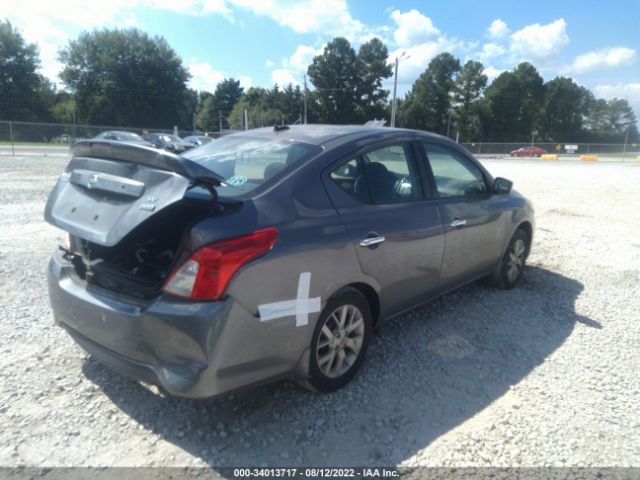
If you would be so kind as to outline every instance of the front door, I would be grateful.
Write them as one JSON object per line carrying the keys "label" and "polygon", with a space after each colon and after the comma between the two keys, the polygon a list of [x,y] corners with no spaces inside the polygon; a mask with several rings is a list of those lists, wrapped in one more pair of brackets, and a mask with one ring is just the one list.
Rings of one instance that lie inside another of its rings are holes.
{"label": "front door", "polygon": [[437,194],[440,214],[445,232],[445,249],[441,272],[441,289],[446,290],[489,271],[498,263],[505,231],[504,197],[492,195],[487,179],[478,165],[471,159],[453,149],[438,143],[423,143]]}

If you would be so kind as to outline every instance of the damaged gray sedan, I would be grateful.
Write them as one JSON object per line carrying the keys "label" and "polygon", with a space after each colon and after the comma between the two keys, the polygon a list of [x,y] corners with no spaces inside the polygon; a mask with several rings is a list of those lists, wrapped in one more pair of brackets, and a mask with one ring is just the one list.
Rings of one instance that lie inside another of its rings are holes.
{"label": "damaged gray sedan", "polygon": [[333,391],[350,381],[362,363],[374,329],[386,319],[477,279],[488,277],[505,289],[517,284],[530,249],[534,225],[531,203],[511,189],[511,181],[492,177],[466,150],[445,137],[416,131],[375,127],[304,126],[258,129],[230,135],[179,156],[152,148],[107,141],[84,141],[75,146],[74,155],[48,199],[45,220],[69,233],[69,242],[55,250],[48,271],[49,292],[55,319],[91,356],[114,369],[182,397],[207,398],[285,377],[322,391]]}

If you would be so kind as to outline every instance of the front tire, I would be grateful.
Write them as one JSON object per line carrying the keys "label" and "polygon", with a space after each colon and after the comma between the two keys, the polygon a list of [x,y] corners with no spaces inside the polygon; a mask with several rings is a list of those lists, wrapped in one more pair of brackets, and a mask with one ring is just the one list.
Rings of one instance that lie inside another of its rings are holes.
{"label": "front tire", "polygon": [[529,244],[530,240],[526,232],[522,229],[518,229],[512,237],[500,263],[499,269],[493,276],[493,283],[498,287],[507,290],[514,288],[522,275],[528,253],[530,246]]}
{"label": "front tire", "polygon": [[325,392],[335,391],[345,385],[352,379],[363,362],[372,335],[372,317],[369,305],[365,298],[358,290],[351,288],[346,288],[341,290],[329,299],[316,324],[311,344],[310,367],[310,383],[318,390]]}

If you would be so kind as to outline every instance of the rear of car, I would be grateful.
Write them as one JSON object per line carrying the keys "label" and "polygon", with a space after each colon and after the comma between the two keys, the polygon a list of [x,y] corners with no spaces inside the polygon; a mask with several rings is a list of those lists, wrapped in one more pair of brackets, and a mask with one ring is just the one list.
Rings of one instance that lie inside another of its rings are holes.
{"label": "rear of car", "polygon": [[138,135],[134,133],[125,131],[104,131],[95,136],[93,140],[106,140],[124,142],[151,147],[153,145]]}
{"label": "rear of car", "polygon": [[274,272],[267,257],[282,237],[274,219],[261,219],[256,213],[254,194],[264,191],[294,168],[295,164],[319,153],[318,146],[258,139],[231,139],[210,143],[192,160],[170,154],[115,142],[83,142],[74,148],[74,156],[50,196],[45,213],[46,220],[70,233],[69,245],[58,247],[51,260],[48,272],[49,293],[56,323],[68,331],[78,344],[103,363],[126,374],[160,386],[176,396],[209,397],[291,372],[299,359],[300,349],[279,353],[280,331],[260,322],[256,309],[255,281],[266,283]]}
{"label": "rear of car", "polygon": [[195,147],[196,145],[185,141],[176,135],[161,133],[154,133],[143,136],[143,138],[147,141],[151,143],[154,147],[178,154],[181,154]]}
{"label": "rear of car", "polygon": [[544,149],[537,147],[522,147],[518,149],[511,151],[510,154],[511,156],[522,157],[538,157],[546,153]]}
{"label": "rear of car", "polygon": [[183,138],[185,142],[193,144],[195,146],[201,146],[206,144],[212,141],[214,141],[214,138],[206,136],[196,135],[192,136],[188,136]]}

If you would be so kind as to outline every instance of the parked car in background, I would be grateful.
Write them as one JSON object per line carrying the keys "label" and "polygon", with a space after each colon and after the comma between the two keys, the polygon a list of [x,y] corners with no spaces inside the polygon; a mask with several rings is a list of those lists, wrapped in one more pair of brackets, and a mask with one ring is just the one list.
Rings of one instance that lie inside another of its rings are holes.
{"label": "parked car in background", "polygon": [[151,143],[154,147],[178,154],[183,153],[195,147],[195,145],[187,142],[175,135],[162,133],[152,133],[142,137],[147,141]]}
{"label": "parked car in background", "polygon": [[56,248],[48,270],[49,294],[55,321],[100,362],[176,395],[193,398],[211,397],[268,381],[289,377],[326,392],[342,387],[353,377],[363,361],[374,330],[384,320],[482,277],[490,277],[496,285],[509,290],[519,282],[530,249],[534,228],[532,203],[512,189],[510,180],[493,177],[466,149],[445,137],[420,131],[356,126],[302,125],[256,129],[229,135],[179,156],[118,142],[82,142],[75,147],[73,157],[49,197],[44,219],[71,234],[68,246]]}
{"label": "parked car in background", "polygon": [[538,157],[542,155],[548,153],[543,148],[535,147],[522,147],[516,150],[511,151],[510,154],[511,156],[522,157]]}
{"label": "parked car in background", "polygon": [[199,135],[196,135],[192,136],[188,136],[183,138],[183,140],[196,146],[201,146],[206,144],[212,141],[214,141],[214,138],[206,136]]}
{"label": "parked car in background", "polygon": [[71,136],[67,134],[64,134],[51,138],[51,143],[71,143]]}
{"label": "parked car in background", "polygon": [[151,143],[145,140],[139,135],[131,132],[125,131],[105,131],[96,135],[93,139],[96,140],[110,140],[115,141],[132,143],[140,145],[149,146],[153,146]]}

